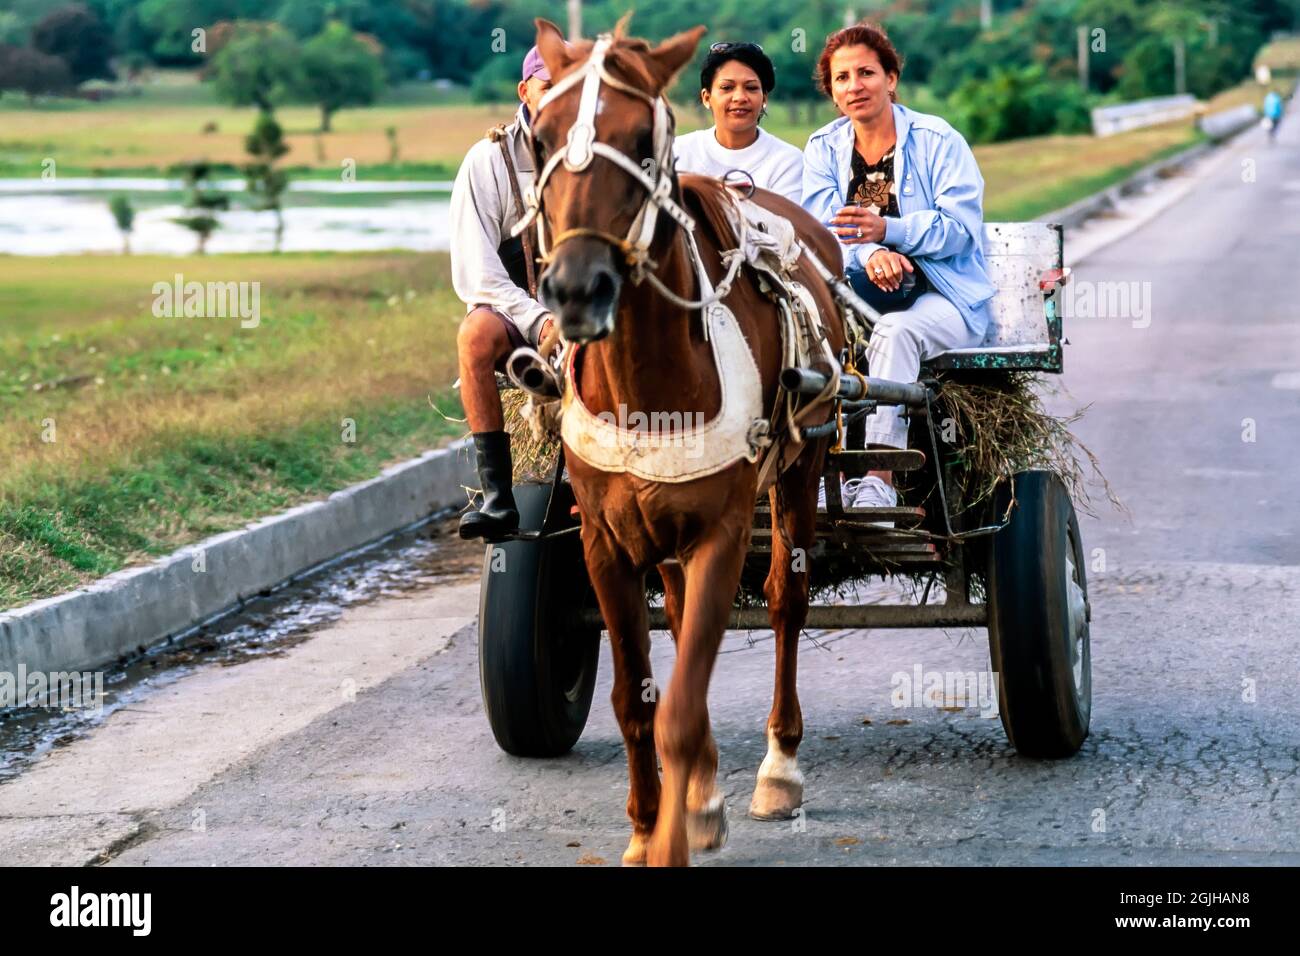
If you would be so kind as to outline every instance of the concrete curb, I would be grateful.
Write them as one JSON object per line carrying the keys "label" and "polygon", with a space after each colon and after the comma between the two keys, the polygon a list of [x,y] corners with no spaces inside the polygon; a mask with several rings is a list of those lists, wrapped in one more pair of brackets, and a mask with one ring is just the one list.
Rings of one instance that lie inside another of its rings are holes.
{"label": "concrete curb", "polygon": [[324,501],[312,502],[189,546],[148,566],[119,571],[83,588],[0,614],[0,673],[18,673],[21,664],[28,673],[93,670],[182,632],[312,568],[423,519],[440,510],[466,504],[463,486],[477,485],[469,439],[385,469],[378,477],[336,492]]}

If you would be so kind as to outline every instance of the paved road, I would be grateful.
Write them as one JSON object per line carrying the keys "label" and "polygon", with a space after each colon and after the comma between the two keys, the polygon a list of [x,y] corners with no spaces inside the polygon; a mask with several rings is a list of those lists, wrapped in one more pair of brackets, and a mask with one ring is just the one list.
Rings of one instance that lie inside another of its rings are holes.
{"label": "paved road", "polygon": [[[1115,282],[1139,283],[1125,315],[1069,320],[1065,406],[1093,404],[1078,432],[1098,455],[1132,519],[1104,509],[1082,526],[1092,562],[1094,709],[1091,736],[1074,759],[1044,764],[1015,757],[998,722],[973,709],[893,708],[891,678],[897,672],[985,669],[988,661],[984,631],[879,631],[812,635],[800,649],[807,811],[801,823],[756,823],[743,815],[764,749],[763,726],[771,695],[772,651],[765,635],[728,634],[710,700],[731,820],[731,840],[722,851],[695,855],[699,864],[1300,864],[1300,510],[1295,473],[1300,420],[1300,126],[1289,124],[1271,151],[1253,134],[1198,169],[1177,203],[1080,265],[1077,290]],[[197,672],[0,788],[0,840],[25,861],[94,859],[115,864],[616,864],[627,839],[625,762],[608,700],[611,675],[607,652],[588,729],[571,755],[551,761],[517,761],[496,749],[481,709],[476,662],[473,580],[360,607],[281,658]],[[671,672],[672,643],[657,634],[653,662],[660,677]]]}

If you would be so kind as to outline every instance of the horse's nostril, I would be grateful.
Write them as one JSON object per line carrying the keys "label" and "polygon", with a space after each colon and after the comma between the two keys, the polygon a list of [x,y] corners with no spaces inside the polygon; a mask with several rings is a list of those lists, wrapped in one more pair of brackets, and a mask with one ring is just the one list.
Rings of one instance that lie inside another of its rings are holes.
{"label": "horse's nostril", "polygon": [[605,270],[601,270],[596,273],[590,287],[589,301],[593,307],[603,309],[611,306],[617,293],[617,284],[615,274]]}
{"label": "horse's nostril", "polygon": [[541,280],[540,285],[541,298],[544,303],[557,307],[563,305],[567,298],[563,293],[562,288],[555,283],[550,275],[544,275]]}

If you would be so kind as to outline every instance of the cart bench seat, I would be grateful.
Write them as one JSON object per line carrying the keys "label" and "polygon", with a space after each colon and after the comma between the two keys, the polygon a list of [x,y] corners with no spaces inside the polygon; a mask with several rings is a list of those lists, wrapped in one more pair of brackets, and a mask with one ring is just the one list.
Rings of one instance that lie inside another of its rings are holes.
{"label": "cart bench seat", "polygon": [[1036,222],[985,223],[984,250],[990,277],[998,292],[990,304],[991,321],[983,342],[977,347],[945,351],[924,364],[931,369],[1025,369],[1058,373],[1062,370],[1061,320],[1057,302],[1058,283],[1049,283],[1049,289],[1040,287],[1044,276],[1063,267],[1063,229],[1059,224]]}

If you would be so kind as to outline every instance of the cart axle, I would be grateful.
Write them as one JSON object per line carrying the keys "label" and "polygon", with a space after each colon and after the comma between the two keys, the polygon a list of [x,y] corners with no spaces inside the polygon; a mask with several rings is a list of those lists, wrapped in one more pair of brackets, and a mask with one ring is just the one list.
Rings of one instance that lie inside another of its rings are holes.
{"label": "cart axle", "polygon": [[[987,623],[987,607],[982,604],[936,604],[923,606],[891,605],[841,606],[816,605],[809,607],[805,627],[816,629],[915,628],[938,627],[984,627]],[[765,630],[771,628],[766,607],[734,608],[727,624],[728,629],[743,630]],[[663,607],[650,607],[649,612],[649,627],[654,630],[669,629]],[[582,624],[603,628],[603,618],[598,610],[590,609],[582,613]]]}

